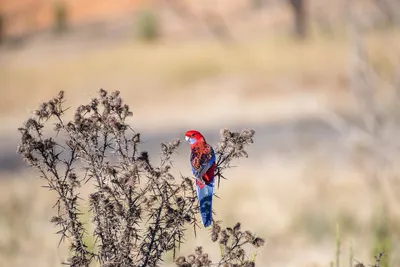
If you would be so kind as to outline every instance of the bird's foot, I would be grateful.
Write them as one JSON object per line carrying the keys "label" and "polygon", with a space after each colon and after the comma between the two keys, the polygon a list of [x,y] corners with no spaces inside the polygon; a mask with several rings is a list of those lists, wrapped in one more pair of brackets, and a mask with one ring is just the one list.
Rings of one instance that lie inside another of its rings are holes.
{"label": "bird's foot", "polygon": [[202,184],[205,184],[205,182],[202,177],[195,177],[196,180]]}

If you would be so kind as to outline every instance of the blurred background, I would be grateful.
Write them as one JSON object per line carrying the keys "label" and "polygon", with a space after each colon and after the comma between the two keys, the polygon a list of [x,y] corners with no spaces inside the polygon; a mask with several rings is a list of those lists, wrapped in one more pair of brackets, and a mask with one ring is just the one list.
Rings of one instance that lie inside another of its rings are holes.
{"label": "blurred background", "polygon": [[[75,107],[89,102],[99,89],[119,90],[134,114],[130,122],[133,128],[142,133],[143,149],[148,149],[153,160],[158,160],[159,142],[182,138],[187,129],[196,129],[203,133],[212,145],[218,142],[220,128],[238,129],[251,128],[256,130],[255,144],[249,149],[249,158],[237,163],[216,191],[215,207],[216,219],[223,220],[225,226],[241,221],[244,228],[253,230],[267,240],[257,257],[258,266],[351,266],[352,259],[372,264],[377,251],[387,251],[383,266],[400,266],[399,128],[400,116],[400,3],[396,0],[154,0],[17,0],[0,0],[0,266],[59,266],[69,256],[66,245],[58,245],[57,229],[48,221],[54,213],[55,196],[44,188],[45,182],[37,178],[37,173],[27,168],[16,153],[20,136],[16,130],[38,105],[64,89],[68,106]],[[196,239],[190,236],[180,253],[186,254],[193,251],[196,245],[206,246],[212,257],[218,258],[219,248],[210,242],[208,230],[201,230]],[[183,144],[175,160],[175,171],[190,176],[189,149]],[[172,257],[167,255],[164,266],[172,266]]]}

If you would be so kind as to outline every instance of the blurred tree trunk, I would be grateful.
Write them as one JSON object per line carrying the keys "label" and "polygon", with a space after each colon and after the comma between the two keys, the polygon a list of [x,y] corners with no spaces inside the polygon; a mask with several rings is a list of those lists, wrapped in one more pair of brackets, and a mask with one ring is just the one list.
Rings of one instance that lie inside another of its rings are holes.
{"label": "blurred tree trunk", "polygon": [[60,34],[65,33],[68,27],[68,11],[67,6],[65,2],[61,0],[59,0],[54,2],[53,10],[54,22],[54,29],[55,33]]}
{"label": "blurred tree trunk", "polygon": [[3,43],[4,39],[4,34],[5,36],[4,29],[4,15],[2,14],[0,14],[0,46]]}
{"label": "blurred tree trunk", "polygon": [[294,23],[293,27],[294,29],[294,33],[296,37],[302,39],[306,37],[307,35],[307,15],[306,0],[289,0],[290,5],[291,4],[293,12],[294,19]]}
{"label": "blurred tree trunk", "polygon": [[400,5],[398,1],[394,0],[375,0],[375,2],[378,7],[384,13],[388,20],[390,24],[400,27]]}

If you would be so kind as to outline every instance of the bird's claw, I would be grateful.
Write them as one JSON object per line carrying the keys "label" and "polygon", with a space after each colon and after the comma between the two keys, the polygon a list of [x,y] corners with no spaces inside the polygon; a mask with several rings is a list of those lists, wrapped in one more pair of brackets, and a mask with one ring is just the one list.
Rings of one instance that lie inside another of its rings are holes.
{"label": "bird's claw", "polygon": [[200,182],[200,183],[205,184],[205,181],[201,178],[203,177],[196,177],[194,178]]}

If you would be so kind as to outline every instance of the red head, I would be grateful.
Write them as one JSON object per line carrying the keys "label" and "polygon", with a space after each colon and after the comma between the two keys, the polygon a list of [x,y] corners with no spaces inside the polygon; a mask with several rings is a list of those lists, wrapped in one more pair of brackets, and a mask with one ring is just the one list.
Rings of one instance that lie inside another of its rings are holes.
{"label": "red head", "polygon": [[195,130],[188,130],[185,135],[185,139],[191,146],[192,147],[199,142],[205,142],[205,139],[201,133]]}

